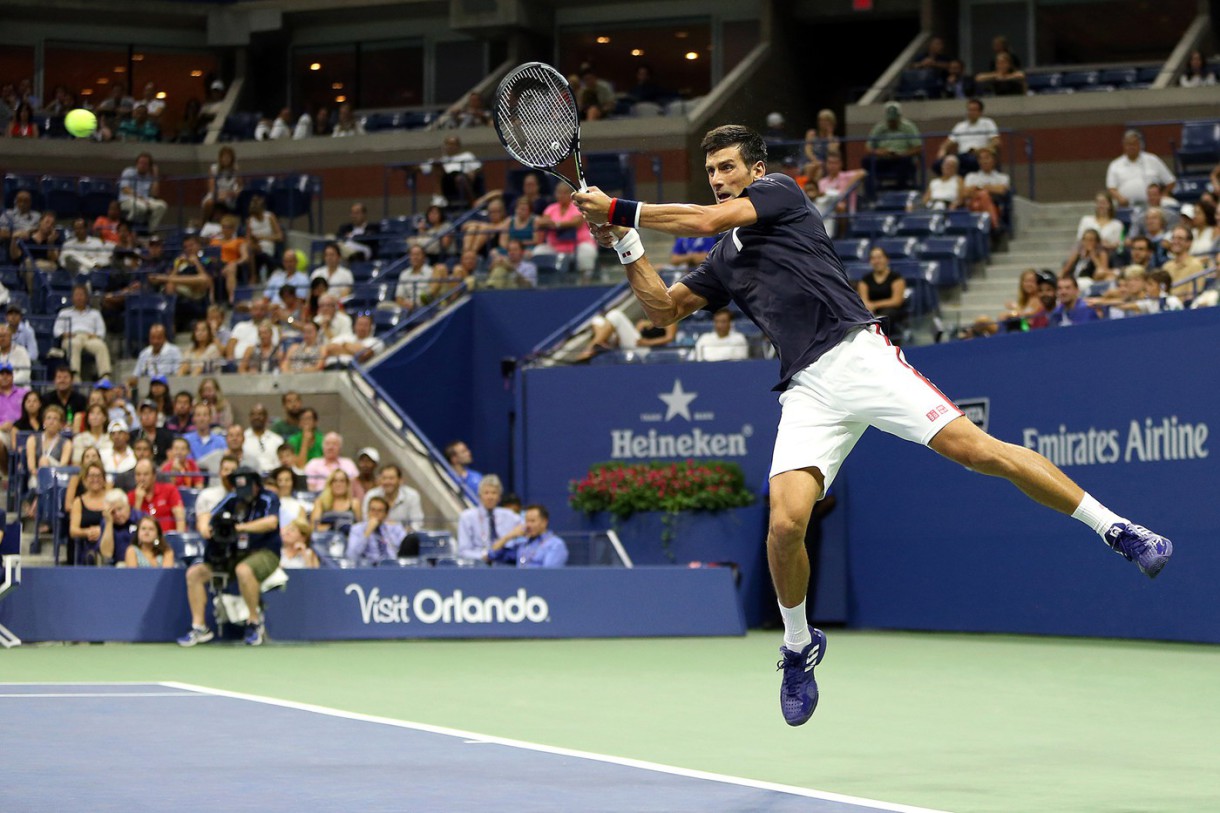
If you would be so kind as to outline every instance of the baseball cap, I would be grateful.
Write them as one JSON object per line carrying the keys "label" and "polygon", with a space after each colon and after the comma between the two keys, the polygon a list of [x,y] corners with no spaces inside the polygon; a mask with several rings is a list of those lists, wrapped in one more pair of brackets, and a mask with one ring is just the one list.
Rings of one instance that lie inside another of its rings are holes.
{"label": "baseball cap", "polygon": [[128,432],[129,430],[126,424],[121,421],[115,420],[110,423],[108,427],[108,433],[119,432]]}
{"label": "baseball cap", "polygon": [[11,373],[14,372],[14,368],[11,363],[7,362],[0,362],[0,372],[7,372]]}
{"label": "baseball cap", "polygon": [[357,459],[362,456],[368,456],[374,463],[379,464],[380,462],[380,455],[377,449],[370,447],[365,447],[360,449],[357,455]]}
{"label": "baseball cap", "polygon": [[1187,203],[1180,207],[1180,216],[1188,220],[1193,220],[1196,211],[1194,204]]}
{"label": "baseball cap", "polygon": [[95,382],[94,389],[107,390],[113,389],[113,385],[108,378],[103,378]]}
{"label": "baseball cap", "polygon": [[1048,284],[1053,286],[1057,286],[1057,276],[1051,271],[1044,269],[1036,272],[1037,281],[1041,284]]}
{"label": "baseball cap", "polygon": [[162,237],[155,234],[150,236],[147,241],[150,245],[155,243],[159,244],[164,242]]}
{"label": "baseball cap", "polygon": [[158,383],[164,385],[168,387],[169,383],[167,377],[162,375],[158,375],[151,378],[149,383]]}
{"label": "baseball cap", "polygon": [[225,90],[225,85],[221,80],[217,79],[211,83],[210,88],[214,90]]}
{"label": "baseball cap", "polygon": [[23,314],[24,312],[21,306],[15,302],[10,302],[7,307],[7,313],[16,313]]}
{"label": "baseball cap", "polygon": [[902,112],[901,105],[897,102],[890,102],[884,107],[885,117],[888,119],[896,118],[900,117]]}
{"label": "baseball cap", "polygon": [[140,403],[139,408],[140,410],[147,408],[155,410],[159,409],[158,404],[154,401],[150,399],[145,399]]}

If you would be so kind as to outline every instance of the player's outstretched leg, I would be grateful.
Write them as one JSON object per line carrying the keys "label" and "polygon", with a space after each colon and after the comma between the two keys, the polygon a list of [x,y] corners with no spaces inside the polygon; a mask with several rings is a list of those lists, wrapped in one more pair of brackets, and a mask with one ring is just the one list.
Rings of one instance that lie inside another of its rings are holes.
{"label": "player's outstretched leg", "polygon": [[984,432],[963,416],[946,425],[928,444],[932,449],[974,471],[1007,479],[1034,500],[1083,522],[1095,530],[1109,547],[1128,560],[1136,563],[1140,571],[1154,579],[1172,556],[1173,548],[1171,541],[1112,512],[1083,490],[1045,457],[1030,449],[997,440]]}
{"label": "player's outstretched leg", "polygon": [[782,472],[770,480],[771,516],[767,544],[768,561],[785,627],[785,634],[778,669],[782,671],[780,705],[785,721],[794,727],[805,723],[814,713],[819,697],[814,670],[826,652],[826,635],[808,624],[805,605],[810,573],[810,567],[804,541],[806,528],[814,503],[822,491],[822,476],[815,468]]}

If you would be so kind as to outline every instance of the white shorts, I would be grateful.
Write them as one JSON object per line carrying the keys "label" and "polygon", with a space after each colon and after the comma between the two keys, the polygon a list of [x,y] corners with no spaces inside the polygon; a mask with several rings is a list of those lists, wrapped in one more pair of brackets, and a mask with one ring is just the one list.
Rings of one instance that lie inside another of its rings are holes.
{"label": "white shorts", "polygon": [[825,489],[830,487],[844,461],[865,429],[871,425],[909,441],[927,445],[940,429],[962,414],[952,401],[907,363],[900,349],[892,345],[876,325],[854,329],[835,347],[793,377],[788,389],[779,396],[782,409],[769,476],[792,470],[815,467],[823,473]]}

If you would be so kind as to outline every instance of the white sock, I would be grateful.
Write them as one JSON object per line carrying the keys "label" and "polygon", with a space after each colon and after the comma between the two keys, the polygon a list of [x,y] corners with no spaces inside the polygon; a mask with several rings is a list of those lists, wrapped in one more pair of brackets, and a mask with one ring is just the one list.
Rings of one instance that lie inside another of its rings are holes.
{"label": "white sock", "polygon": [[806,601],[802,600],[798,606],[789,608],[779,605],[785,628],[784,644],[786,648],[798,652],[811,643],[811,636],[808,627],[808,622],[806,614]]}
{"label": "white sock", "polygon": [[1127,523],[1128,520],[1116,514],[1101,504],[1086,492],[1079,505],[1071,516],[1091,527],[1094,531],[1104,538],[1106,531],[1116,523]]}

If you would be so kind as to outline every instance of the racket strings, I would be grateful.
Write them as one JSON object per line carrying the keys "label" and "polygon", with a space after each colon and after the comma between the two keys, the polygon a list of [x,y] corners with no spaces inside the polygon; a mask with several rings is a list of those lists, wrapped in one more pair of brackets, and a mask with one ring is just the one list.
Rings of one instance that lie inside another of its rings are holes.
{"label": "racket strings", "polygon": [[522,163],[539,167],[553,167],[567,159],[572,152],[573,140],[579,125],[576,107],[573,103],[570,88],[565,81],[560,85],[558,75],[531,66],[520,71],[503,85],[495,110],[505,147]]}

